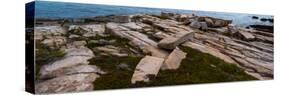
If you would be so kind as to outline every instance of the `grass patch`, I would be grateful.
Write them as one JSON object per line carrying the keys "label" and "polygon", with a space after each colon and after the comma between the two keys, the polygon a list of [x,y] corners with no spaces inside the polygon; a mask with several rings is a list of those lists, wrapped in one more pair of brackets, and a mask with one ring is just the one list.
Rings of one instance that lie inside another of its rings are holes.
{"label": "grass patch", "polygon": [[126,57],[122,58],[110,57],[105,57],[96,59],[92,59],[90,62],[101,67],[101,69],[105,70],[109,73],[107,75],[103,75],[95,81],[94,86],[95,84],[95,90],[108,89],[127,88],[142,87],[159,86],[174,85],[193,84],[206,83],[227,82],[240,81],[253,80],[257,80],[257,79],[245,73],[244,70],[239,68],[235,65],[227,63],[220,59],[213,56],[193,49],[188,47],[179,47],[184,51],[188,53],[186,58],[182,62],[180,68],[176,70],[170,70],[160,71],[157,76],[150,76],[151,81],[146,83],[142,82],[137,83],[133,86],[130,82],[134,71],[127,71],[116,69],[115,65],[119,64],[123,62],[128,63],[133,70],[141,58],[136,58]]}
{"label": "grass patch", "polygon": [[95,37],[91,37],[87,39],[88,43],[86,46],[90,48],[93,48],[99,46],[105,46],[103,44],[93,43],[89,43],[90,40],[97,40],[97,41],[101,39],[103,39],[107,41],[114,40],[115,40],[117,41],[113,43],[110,45],[121,47],[129,46],[128,45],[129,40],[124,38],[121,38],[117,36],[112,35],[106,36],[102,36],[96,35]]}
{"label": "grass patch", "polygon": [[[110,89],[127,88],[131,87],[131,78],[134,72],[134,70],[136,66],[141,59],[143,57],[130,57],[132,56],[127,57],[123,57],[107,56],[102,56],[100,57],[94,58],[90,60],[90,64],[96,65],[102,69],[103,70],[107,72],[107,74],[103,75],[94,82],[95,88],[95,90]],[[117,66],[120,64],[127,64],[131,70],[120,69],[119,70]]]}

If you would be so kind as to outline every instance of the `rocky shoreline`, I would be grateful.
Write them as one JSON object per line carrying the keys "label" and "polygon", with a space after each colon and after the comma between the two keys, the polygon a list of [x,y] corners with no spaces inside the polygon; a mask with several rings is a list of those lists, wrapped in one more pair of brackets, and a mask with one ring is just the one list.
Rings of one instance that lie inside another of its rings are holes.
{"label": "rocky shoreline", "polygon": [[[36,78],[37,80],[35,88],[37,93],[52,93],[65,92],[88,91],[96,89],[97,80],[101,79],[114,72],[110,69],[112,65],[102,65],[112,58],[116,61],[120,57],[119,63],[115,66],[121,72],[130,72],[126,75],[131,77],[126,83],[134,86],[129,87],[138,87],[139,83],[148,83],[155,80],[155,77],[161,76],[161,72],[181,70],[187,64],[185,60],[191,60],[192,55],[185,51],[185,48],[195,50],[203,54],[207,54],[217,58],[226,64],[230,64],[243,70],[244,71],[238,73],[242,75],[230,75],[233,77],[253,77],[260,80],[264,80],[273,79],[273,51],[274,39],[273,30],[268,29],[248,28],[238,27],[231,24],[232,20],[227,20],[211,17],[201,16],[197,16],[193,14],[185,14],[161,13],[161,15],[138,14],[134,15],[125,15],[97,17],[70,21],[68,20],[36,20],[36,26],[34,27],[36,44],[36,63],[37,73]],[[120,61],[122,58],[126,58],[131,61]],[[208,63],[208,66],[217,67]],[[100,63],[97,60],[105,60]],[[96,65],[101,64],[100,67]]]}

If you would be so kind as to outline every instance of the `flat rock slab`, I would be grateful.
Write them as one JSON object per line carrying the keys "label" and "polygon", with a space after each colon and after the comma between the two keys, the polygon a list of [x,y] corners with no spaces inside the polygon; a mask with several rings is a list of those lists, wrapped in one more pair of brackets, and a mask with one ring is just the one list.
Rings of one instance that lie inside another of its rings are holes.
{"label": "flat rock slab", "polygon": [[177,69],[179,68],[182,61],[186,56],[187,53],[183,52],[183,51],[176,47],[167,58],[164,63],[162,67],[160,68],[163,69]]}
{"label": "flat rock slab", "polygon": [[95,73],[99,74],[103,74],[107,73],[103,71],[98,67],[94,65],[77,65],[79,66],[74,66],[65,68],[59,69],[47,74],[48,75],[40,76],[40,80],[41,79],[53,78],[66,75],[69,75],[81,73]]}
{"label": "flat rock slab", "polygon": [[132,78],[131,81],[132,84],[134,84],[139,81],[148,82],[149,80],[148,74],[149,75],[155,75],[155,77],[158,73],[164,61],[164,60],[165,59],[156,57],[150,56],[146,56],[137,64],[139,65],[137,65]]}
{"label": "flat rock slab", "polygon": [[174,36],[170,36],[161,40],[158,44],[158,47],[166,49],[172,49],[177,48],[175,47],[189,39],[193,38],[194,32],[192,31],[182,31],[184,32],[179,32],[175,35]]}
{"label": "flat rock slab", "polygon": [[89,73],[87,74],[78,74],[66,76],[63,76],[59,77],[44,81],[45,82],[36,83],[35,88],[35,90],[36,94],[45,93],[62,93],[69,92],[86,91],[90,91],[94,89],[94,87],[93,82],[100,76],[94,73]]}
{"label": "flat rock slab", "polygon": [[83,65],[83,64],[87,65],[89,63],[88,60],[92,58],[93,56],[94,58],[94,55],[92,51],[90,49],[86,48],[73,48],[69,49],[66,49],[66,55],[61,59],[51,63],[44,65],[40,68],[40,76],[44,76],[49,74],[50,73],[51,73],[56,70],[64,68],[73,66],[78,65]]}

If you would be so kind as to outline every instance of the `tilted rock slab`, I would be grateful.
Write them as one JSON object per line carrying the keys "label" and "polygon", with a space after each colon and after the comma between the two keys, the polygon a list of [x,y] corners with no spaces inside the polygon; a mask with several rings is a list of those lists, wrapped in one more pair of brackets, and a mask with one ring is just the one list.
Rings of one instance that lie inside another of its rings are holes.
{"label": "tilted rock slab", "polygon": [[162,70],[167,69],[174,69],[174,70],[179,68],[182,61],[186,56],[187,53],[184,52],[177,47],[170,53],[170,54],[164,62],[164,63],[161,69],[164,69]]}
{"label": "tilted rock slab", "polygon": [[136,67],[136,68],[132,77],[131,82],[132,84],[136,84],[135,83],[140,81],[147,82],[149,81],[149,75],[155,75],[155,77],[158,73],[164,61],[164,60],[165,59],[156,57],[150,56],[146,56],[142,59],[141,60]]}
{"label": "tilted rock slab", "polygon": [[158,43],[158,47],[166,49],[172,49],[177,48],[175,47],[182,43],[188,40],[188,39],[192,39],[194,35],[193,32],[194,31],[182,31],[184,32],[180,32],[173,36],[168,37],[163,39]]}
{"label": "tilted rock slab", "polygon": [[36,83],[35,88],[35,92],[39,94],[42,93],[60,93],[69,92],[86,91],[90,91],[94,89],[94,87],[93,82],[97,79],[95,78],[99,78],[99,75],[98,75],[94,73],[89,73],[87,74],[76,74],[67,76],[63,76],[59,77],[44,81],[45,82]]}

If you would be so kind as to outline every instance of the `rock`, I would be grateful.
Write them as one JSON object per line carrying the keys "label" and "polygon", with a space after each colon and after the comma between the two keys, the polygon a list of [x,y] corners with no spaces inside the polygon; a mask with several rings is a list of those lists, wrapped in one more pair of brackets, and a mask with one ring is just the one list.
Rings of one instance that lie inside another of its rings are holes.
{"label": "rock", "polygon": [[137,82],[144,81],[142,82],[147,82],[149,81],[149,77],[147,76],[152,75],[156,76],[158,73],[164,61],[164,59],[162,58],[154,57],[150,56],[146,56],[137,64],[139,65],[137,65],[131,80],[131,83],[134,84]]}
{"label": "rock", "polygon": [[163,39],[170,36],[170,35],[167,34],[162,32],[158,32],[152,35],[154,36],[154,37],[158,39]]}
{"label": "rock", "polygon": [[148,51],[149,52],[151,56],[162,58],[166,58],[169,54],[167,51],[160,49],[156,47],[150,46],[146,46],[144,49],[144,51]]}
{"label": "rock", "polygon": [[35,93],[39,94],[46,93],[62,93],[69,92],[86,91],[92,91],[94,88],[93,82],[100,76],[94,73],[89,73],[87,74],[77,74],[66,76],[62,76],[48,80],[41,82],[35,84]]}
{"label": "rock", "polygon": [[257,16],[252,16],[252,19],[259,19],[259,17]]}
{"label": "rock", "polygon": [[118,64],[117,67],[119,69],[131,71],[132,70],[129,66],[128,64],[122,63],[120,64]]}
{"label": "rock", "polygon": [[53,37],[46,39],[44,39],[41,43],[47,46],[52,47],[59,47],[65,44],[66,42],[66,38],[61,36],[53,36]]}
{"label": "rock", "polygon": [[86,33],[85,33],[81,36],[86,37],[94,37],[98,34],[94,32],[88,32]]}
{"label": "rock", "polygon": [[185,42],[185,43],[181,45],[186,46],[200,51],[204,53],[207,53],[223,60],[226,62],[236,64],[236,62],[230,57],[222,53],[217,49],[213,48],[209,46],[201,45],[196,43],[190,42]]}
{"label": "rock", "polygon": [[101,47],[96,47],[95,49],[101,52],[111,54],[109,55],[114,55],[120,57],[124,57],[129,55],[125,53],[121,53],[120,51],[121,49],[117,47],[109,45]]}
{"label": "rock", "polygon": [[182,51],[178,48],[176,47],[170,54],[164,62],[164,63],[161,69],[178,69],[182,61],[186,56],[186,53]]}
{"label": "rock", "polygon": [[69,48],[76,48],[83,47],[88,43],[85,41],[75,41],[71,43],[68,43],[67,46]]}
{"label": "rock", "polygon": [[73,34],[68,37],[68,38],[72,39],[75,38],[79,38],[81,36]]}
{"label": "rock", "polygon": [[82,64],[86,65],[90,62],[87,61],[92,58],[93,56],[94,58],[94,55],[92,51],[87,48],[79,48],[81,49],[74,48],[70,48],[72,49],[67,49],[66,52],[65,56],[61,59],[51,63],[49,63],[45,65],[43,65],[40,69],[40,73],[39,71],[40,76],[43,76],[48,75],[54,71],[58,70],[63,68],[70,67],[77,65],[84,65]]}
{"label": "rock", "polygon": [[227,20],[221,19],[210,17],[199,17],[198,19],[199,21],[203,21],[207,23],[208,27],[212,27],[215,28],[229,26],[227,25],[232,23],[232,20]]}
{"label": "rock", "polygon": [[133,22],[129,22],[131,23],[128,23],[120,24],[125,27],[135,31],[140,30],[142,30],[143,27],[140,26]]}
{"label": "rock", "polygon": [[201,26],[200,22],[196,21],[194,21],[190,23],[192,24],[188,25],[193,28],[197,29],[201,28]]}
{"label": "rock", "polygon": [[173,36],[168,37],[163,39],[158,43],[158,47],[166,49],[173,49],[180,44],[188,40],[189,39],[193,38],[194,33],[193,32],[195,31],[182,31],[184,32],[180,32]]}
{"label": "rock", "polygon": [[250,25],[250,27],[256,30],[267,32],[272,33],[274,32],[273,29],[274,31],[274,27],[269,25]]}
{"label": "rock", "polygon": [[247,40],[248,41],[254,40],[255,38],[256,37],[249,32],[240,30],[241,31],[238,31],[236,35],[240,38],[243,39]]}
{"label": "rock", "polygon": [[77,65],[79,66],[75,66],[59,69],[54,71],[48,74],[43,76],[44,75],[40,76],[40,80],[41,79],[53,78],[62,76],[67,75],[77,74],[88,73],[95,73],[99,74],[103,74],[107,73],[101,70],[101,69],[94,65]]}
{"label": "rock", "polygon": [[90,59],[90,58],[95,57],[94,53],[88,48],[84,47],[79,47],[81,48],[69,48],[65,50],[66,54],[65,53],[65,57],[76,56],[82,56],[86,57]]}
{"label": "rock", "polygon": [[44,35],[47,36],[45,35],[59,36],[66,34],[66,29],[62,28],[64,27],[58,26],[45,26],[41,27],[35,27],[35,30],[34,28],[35,33],[33,34],[38,35]]}
{"label": "rock", "polygon": [[201,28],[199,29],[204,30],[208,30],[208,26],[206,22],[200,22]]}

